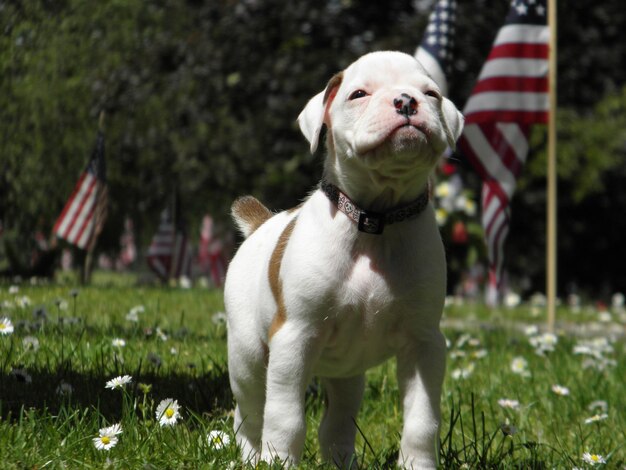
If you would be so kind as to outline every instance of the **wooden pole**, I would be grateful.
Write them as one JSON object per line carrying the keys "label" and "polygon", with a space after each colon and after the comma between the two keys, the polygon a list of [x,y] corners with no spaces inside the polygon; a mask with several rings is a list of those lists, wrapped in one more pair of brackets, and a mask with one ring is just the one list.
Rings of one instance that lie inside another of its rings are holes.
{"label": "wooden pole", "polygon": [[556,242],[557,236],[557,168],[556,164],[557,152],[556,116],[557,112],[557,20],[557,0],[548,0],[548,23],[550,35],[549,50],[549,108],[548,141],[547,184],[547,240],[546,253],[547,263],[546,267],[547,311],[547,328],[549,332],[554,332],[556,316],[557,255],[557,246]]}

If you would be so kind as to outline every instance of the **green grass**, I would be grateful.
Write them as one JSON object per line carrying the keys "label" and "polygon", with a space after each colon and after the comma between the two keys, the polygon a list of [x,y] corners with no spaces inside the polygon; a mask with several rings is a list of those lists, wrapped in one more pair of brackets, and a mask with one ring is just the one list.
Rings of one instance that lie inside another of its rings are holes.
{"label": "green grass", "polygon": [[[20,286],[18,293],[10,293],[8,285],[0,286],[0,317],[9,317],[15,327],[14,333],[0,336],[0,461],[3,468],[243,468],[233,443],[219,450],[208,444],[205,436],[212,430],[221,430],[233,437],[231,410],[234,404],[228,387],[225,324],[213,316],[224,308],[220,291],[127,287],[121,282],[102,277],[96,286],[74,290],[70,285]],[[441,468],[586,468],[581,456],[586,452],[602,455],[608,462],[606,468],[623,468],[626,464],[626,417],[623,398],[626,370],[624,339],[609,337],[604,351],[594,357],[572,353],[581,339],[564,332],[577,331],[594,330],[593,338],[615,330],[622,317],[615,311],[612,324],[598,322],[598,312],[588,308],[577,314],[561,307],[558,318],[563,329],[553,350],[540,356],[520,326],[542,321],[540,308],[523,306],[512,310],[490,311],[479,306],[464,305],[447,308],[445,333],[450,342],[448,368],[442,399]],[[393,360],[368,372],[368,381],[358,424],[357,452],[361,468],[392,468],[397,458],[401,416]],[[312,386],[307,396],[308,435],[302,468],[322,468],[315,434],[323,411],[323,390]],[[182,420],[172,427],[161,427],[155,416],[156,405],[164,398],[175,398],[182,407]],[[92,441],[100,428],[121,422],[123,430],[117,445],[108,451],[96,450]],[[585,420],[599,412],[588,407],[598,399],[608,403],[607,418],[586,425]],[[104,389],[108,379],[126,374],[134,379],[125,390]],[[511,361],[518,356],[527,360],[527,376],[512,372]],[[145,307],[135,323],[126,318],[128,312],[137,305]],[[517,409],[503,408],[497,401],[504,398],[519,401]],[[569,395],[558,395],[551,390],[557,384],[569,388]],[[59,385],[71,386],[71,394],[57,393]],[[127,344],[115,348],[111,341],[121,337]],[[37,349],[26,345],[37,339]]]}

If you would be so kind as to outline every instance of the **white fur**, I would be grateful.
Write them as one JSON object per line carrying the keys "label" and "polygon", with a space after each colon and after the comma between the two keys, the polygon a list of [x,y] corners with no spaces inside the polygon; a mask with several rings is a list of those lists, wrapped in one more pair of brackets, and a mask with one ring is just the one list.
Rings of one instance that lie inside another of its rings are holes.
{"label": "white fur", "polygon": [[[355,422],[364,387],[364,371],[395,355],[404,414],[399,463],[407,468],[436,468],[436,444],[440,421],[439,404],[445,365],[445,342],[439,328],[446,283],[444,251],[431,205],[419,217],[386,227],[383,235],[367,235],[333,205],[322,191],[316,190],[297,211],[278,213],[262,225],[243,243],[229,267],[225,289],[225,299],[228,316],[228,346],[230,381],[236,401],[235,428],[244,459],[281,460],[296,464],[302,453],[305,435],[304,392],[313,375],[321,376],[329,405],[318,434],[323,457],[344,466],[354,458]],[[311,100],[299,117],[300,128],[315,150],[323,123],[328,127],[324,177],[336,185],[361,207],[382,212],[414,200],[425,190],[430,173],[442,152],[458,138],[462,128],[462,116],[446,98],[427,96],[426,91],[440,91],[421,65],[411,56],[396,52],[380,52],[365,55],[345,70],[341,84],[324,104],[323,92]],[[270,260],[282,232],[294,217],[296,221],[281,260],[279,273],[286,319],[272,336],[268,335],[278,309],[268,275]],[[404,92],[417,100],[417,113],[410,117],[409,127],[397,128],[408,120],[396,112],[392,100]],[[350,95],[359,88],[367,92],[368,96],[350,101]]]}

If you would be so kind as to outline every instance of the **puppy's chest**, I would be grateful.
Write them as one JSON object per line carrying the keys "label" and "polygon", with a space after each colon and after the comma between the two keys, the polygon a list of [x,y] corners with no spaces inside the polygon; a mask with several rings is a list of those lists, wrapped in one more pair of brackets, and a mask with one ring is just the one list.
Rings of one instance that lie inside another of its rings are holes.
{"label": "puppy's chest", "polygon": [[358,373],[390,357],[400,345],[406,341],[406,312],[401,298],[395,290],[394,279],[380,269],[379,265],[368,256],[359,256],[343,278],[338,282],[336,296],[332,306],[323,320],[327,327],[327,338],[318,366],[318,373],[325,375],[348,375]]}

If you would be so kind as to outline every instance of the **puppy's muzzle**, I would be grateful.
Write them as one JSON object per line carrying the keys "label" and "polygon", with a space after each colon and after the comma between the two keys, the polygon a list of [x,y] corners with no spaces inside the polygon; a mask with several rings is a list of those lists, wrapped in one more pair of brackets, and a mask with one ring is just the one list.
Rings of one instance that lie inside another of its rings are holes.
{"label": "puppy's muzzle", "polygon": [[408,118],[410,116],[417,114],[418,103],[416,99],[406,93],[402,93],[400,96],[394,99],[393,103],[397,113],[404,116]]}

